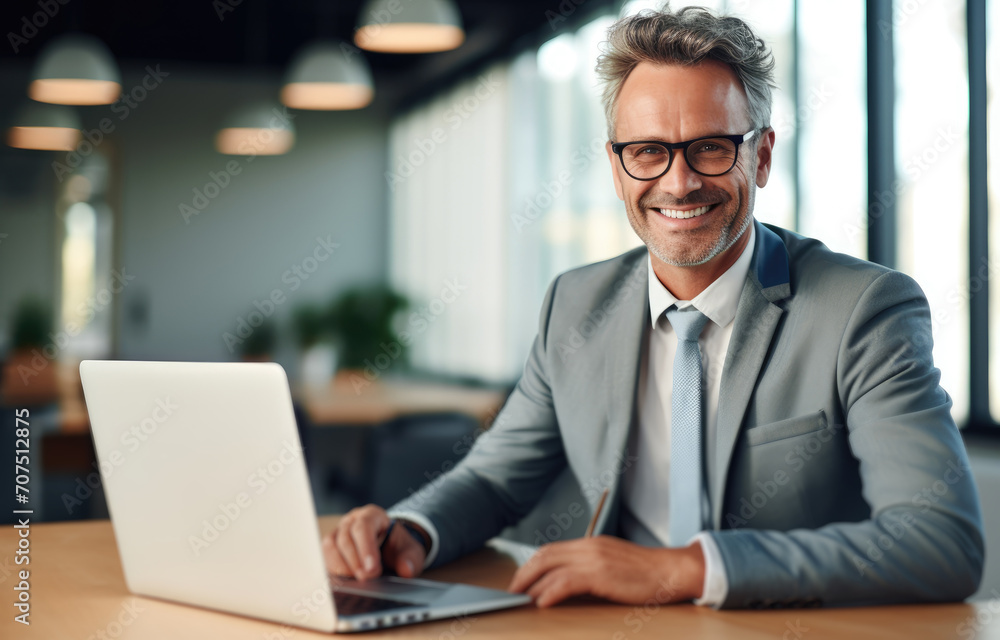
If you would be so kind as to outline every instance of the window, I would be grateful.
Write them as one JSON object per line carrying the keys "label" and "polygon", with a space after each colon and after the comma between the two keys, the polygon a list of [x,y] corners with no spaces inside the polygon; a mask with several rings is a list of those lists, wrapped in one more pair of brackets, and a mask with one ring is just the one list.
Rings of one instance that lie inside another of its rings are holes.
{"label": "window", "polygon": [[[932,313],[935,364],[942,372],[942,385],[954,399],[953,414],[959,424],[967,420],[969,405],[969,312],[968,261],[969,257],[968,126],[969,115],[965,2],[898,4],[893,15],[896,86],[896,175],[901,187],[897,201],[897,268],[914,277],[926,293]],[[915,343],[928,341],[931,336],[912,336]]]}
{"label": "window", "polygon": [[101,153],[95,153],[61,183],[57,203],[57,232],[60,237],[60,288],[55,343],[60,349],[60,358],[74,361],[89,358],[105,358],[111,356],[112,346],[113,299],[115,288],[112,264],[113,244],[113,214],[106,201],[109,165],[108,157]]}
{"label": "window", "polygon": [[[934,356],[960,425],[974,406],[970,352],[973,295],[990,280],[993,335],[1000,335],[1000,290],[993,275],[1000,270],[1000,223],[993,226],[986,277],[979,282],[970,247],[970,112],[965,3],[897,3],[890,19],[867,24],[872,6],[860,0],[832,4],[791,0],[713,0],[704,5],[745,18],[775,50],[777,83],[772,120],[776,133],[775,161],[768,186],[757,193],[756,218],[818,238],[833,249],[866,259],[869,246],[896,249],[886,260],[914,277],[927,294],[933,318]],[[393,192],[394,235],[412,248],[394,252],[394,279],[429,293],[442,275],[427,275],[450,252],[465,252],[488,291],[459,322],[444,321],[431,331],[438,345],[414,352],[416,366],[494,379],[516,378],[535,332],[539,303],[550,280],[563,270],[616,255],[638,244],[613,190],[603,146],[607,137],[593,69],[599,43],[618,14],[607,13],[501,65],[504,84],[501,98],[469,120],[476,132],[503,131],[503,136],[477,139],[479,161],[472,171],[453,154],[465,153],[450,136],[416,179]],[[895,79],[895,110],[890,112],[894,145],[874,144],[875,161],[869,166],[869,142],[880,134],[869,126],[867,74],[872,61],[891,50]],[[414,147],[475,83],[472,78],[448,94],[399,118],[394,128],[393,158]],[[991,409],[1000,418],[1000,341],[991,341],[989,358]],[[886,202],[895,212],[896,237],[870,222]],[[1000,47],[990,40],[988,73],[991,87],[1000,84]],[[884,193],[868,193],[874,172],[882,175],[894,169],[893,188]],[[625,2],[622,14],[661,5],[659,0]],[[989,34],[1000,28],[998,0],[989,5]],[[1000,160],[990,163],[991,198],[1000,184]],[[469,225],[468,194],[475,194],[476,225]],[[989,119],[1000,113],[995,99],[989,106]],[[990,149],[1000,151],[996,136],[989,138]]]}
{"label": "window", "polygon": [[863,258],[867,258],[867,154],[865,4],[860,0],[838,3],[798,2],[798,105],[791,120],[776,120],[775,128],[781,138],[783,130],[798,131],[800,143],[798,179],[799,192],[798,230],[805,235],[819,239],[833,250]]}
{"label": "window", "polygon": [[752,2],[736,1],[724,3],[723,12],[730,12],[744,19],[772,49],[775,59],[775,76],[777,87],[773,94],[772,121],[776,136],[771,172],[766,188],[757,190],[754,212],[755,219],[789,229],[796,229],[796,152],[799,132],[795,93],[795,40],[793,0],[765,0]]}
{"label": "window", "polygon": [[[992,214],[989,228],[989,251],[987,260],[973,265],[969,289],[970,293],[980,293],[988,284],[989,316],[989,409],[993,422],[1000,422],[1000,221]],[[1000,138],[996,128],[1000,126],[1000,100],[996,97],[1000,88],[1000,2],[993,0],[988,4],[987,25],[987,80],[989,91],[987,111],[988,125],[988,209],[991,213],[1000,210]],[[973,348],[982,348],[981,344]]]}
{"label": "window", "polygon": [[415,307],[405,328],[412,343],[411,361],[415,367],[451,374],[507,381],[511,375],[511,358],[506,342],[496,338],[504,333],[508,313],[506,236],[511,232],[507,216],[506,161],[509,156],[507,114],[511,95],[509,74],[504,66],[493,66],[396,121],[390,135],[389,171],[385,175],[390,194],[391,283],[410,298]]}

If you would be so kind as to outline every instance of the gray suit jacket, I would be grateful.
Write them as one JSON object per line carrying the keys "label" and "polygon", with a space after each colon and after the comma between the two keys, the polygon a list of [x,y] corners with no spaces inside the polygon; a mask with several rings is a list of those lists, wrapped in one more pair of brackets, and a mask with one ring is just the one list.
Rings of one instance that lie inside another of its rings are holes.
{"label": "gray suit jacket", "polygon": [[[760,607],[960,600],[972,594],[980,583],[984,554],[980,506],[964,448],[931,357],[931,320],[927,301],[914,281],[900,273],[828,250],[822,243],[755,222],[757,234],[750,271],[742,292],[723,372],[716,437],[705,444],[714,537],[724,562],[730,590],[722,607]],[[525,515],[568,463],[592,509],[604,487],[610,487],[610,500],[597,531],[615,535],[622,512],[621,479],[637,452],[626,450],[629,430],[635,428],[638,373],[649,325],[647,251],[643,247],[611,260],[569,271],[553,281],[542,307],[539,329],[522,378],[491,428],[457,467],[402,505],[425,513],[439,530],[439,564],[480,547],[485,540]]]}

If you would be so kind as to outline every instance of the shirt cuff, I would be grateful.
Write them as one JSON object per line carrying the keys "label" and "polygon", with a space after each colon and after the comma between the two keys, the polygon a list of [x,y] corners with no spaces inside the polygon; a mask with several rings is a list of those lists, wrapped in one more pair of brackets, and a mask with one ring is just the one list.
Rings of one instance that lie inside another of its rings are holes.
{"label": "shirt cuff", "polygon": [[700,542],[705,560],[705,579],[701,597],[693,601],[695,605],[718,607],[724,602],[728,592],[728,581],[725,571],[725,566],[717,545],[711,535],[705,532],[701,532],[693,537],[690,542]]}
{"label": "shirt cuff", "polygon": [[418,512],[403,510],[392,510],[388,512],[389,518],[396,518],[408,520],[422,527],[429,534],[431,541],[431,545],[428,551],[424,562],[423,569],[425,569],[431,565],[436,558],[439,548],[439,536],[436,528],[427,517]]}

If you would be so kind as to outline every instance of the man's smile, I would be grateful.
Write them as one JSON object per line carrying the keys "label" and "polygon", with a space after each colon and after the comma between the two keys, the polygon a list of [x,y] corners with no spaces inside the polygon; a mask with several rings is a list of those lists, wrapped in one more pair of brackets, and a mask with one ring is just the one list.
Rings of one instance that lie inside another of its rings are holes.
{"label": "man's smile", "polygon": [[706,205],[694,209],[682,210],[663,208],[658,208],[659,213],[666,217],[678,219],[687,219],[700,216],[706,213],[711,209],[713,205]]}

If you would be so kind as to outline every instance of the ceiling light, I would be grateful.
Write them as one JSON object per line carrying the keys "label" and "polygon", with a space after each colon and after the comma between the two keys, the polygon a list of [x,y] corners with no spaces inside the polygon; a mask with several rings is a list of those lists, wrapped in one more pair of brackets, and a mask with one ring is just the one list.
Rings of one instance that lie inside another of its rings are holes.
{"label": "ceiling light", "polygon": [[357,109],[367,106],[372,100],[374,93],[371,73],[363,56],[349,44],[337,41],[319,41],[303,47],[296,55],[289,67],[285,84],[281,92],[281,102],[287,106],[298,109],[321,110],[342,110]]}
{"label": "ceiling light", "polygon": [[355,34],[355,43],[361,48],[373,51],[392,53],[419,53],[443,51],[457,48],[465,39],[459,12],[451,0],[408,0],[404,3],[397,0],[369,0],[363,8],[359,18],[360,25]]}
{"label": "ceiling light", "polygon": [[217,134],[215,139],[216,149],[222,154],[251,156],[264,155],[278,155],[286,153],[293,146],[295,137],[294,128],[288,116],[278,106],[267,103],[255,103],[237,110],[226,120],[225,125]]}
{"label": "ceiling light", "polygon": [[6,132],[6,141],[9,146],[24,149],[72,151],[76,148],[81,136],[80,123],[73,109],[63,106],[35,103],[26,103],[15,115],[12,125]]}
{"label": "ceiling light", "polygon": [[57,38],[48,44],[36,62],[28,92],[30,97],[36,101],[68,105],[90,105],[109,104],[117,100],[121,92],[121,78],[117,65],[106,46],[97,38],[83,34],[72,34]]}

